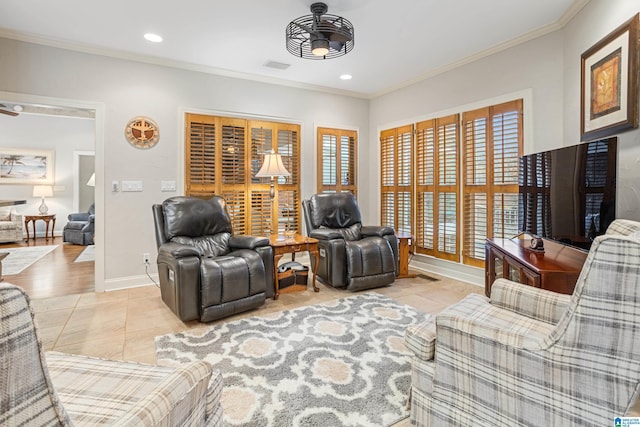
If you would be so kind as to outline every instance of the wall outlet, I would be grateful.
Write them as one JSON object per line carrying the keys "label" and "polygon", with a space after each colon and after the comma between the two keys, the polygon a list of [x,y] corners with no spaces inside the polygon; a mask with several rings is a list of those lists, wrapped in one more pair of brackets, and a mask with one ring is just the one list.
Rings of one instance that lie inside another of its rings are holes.
{"label": "wall outlet", "polygon": [[148,253],[143,253],[143,264],[148,265],[150,264],[150,254]]}

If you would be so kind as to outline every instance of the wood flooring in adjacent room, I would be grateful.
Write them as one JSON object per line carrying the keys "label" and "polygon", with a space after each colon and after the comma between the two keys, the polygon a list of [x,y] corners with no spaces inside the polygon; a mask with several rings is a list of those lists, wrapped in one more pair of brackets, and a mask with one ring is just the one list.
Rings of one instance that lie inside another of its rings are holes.
{"label": "wood flooring in adjacent room", "polygon": [[34,240],[32,239],[14,243],[0,243],[0,252],[6,249],[18,247],[27,247],[53,245],[59,245],[56,249],[43,257],[17,275],[2,275],[5,281],[18,285],[25,289],[31,298],[45,298],[94,292],[94,262],[86,262],[74,263],[75,259],[83,252],[86,246],[76,245],[62,242],[62,237],[58,237],[47,239],[40,237]]}

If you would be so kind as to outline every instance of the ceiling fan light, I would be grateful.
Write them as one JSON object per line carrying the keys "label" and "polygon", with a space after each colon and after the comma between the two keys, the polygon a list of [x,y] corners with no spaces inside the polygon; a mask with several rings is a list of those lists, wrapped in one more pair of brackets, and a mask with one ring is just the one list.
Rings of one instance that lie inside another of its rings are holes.
{"label": "ceiling fan light", "polygon": [[329,41],[326,39],[319,38],[317,39],[311,39],[311,51],[313,55],[318,56],[326,56],[329,52]]}

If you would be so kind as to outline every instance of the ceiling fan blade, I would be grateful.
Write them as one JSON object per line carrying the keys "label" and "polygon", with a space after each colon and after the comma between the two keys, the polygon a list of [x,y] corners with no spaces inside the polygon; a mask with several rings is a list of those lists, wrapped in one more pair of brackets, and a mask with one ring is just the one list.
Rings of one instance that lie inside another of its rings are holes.
{"label": "ceiling fan blade", "polygon": [[13,117],[20,115],[16,112],[15,112],[7,110],[0,109],[0,114],[6,114],[4,115],[15,116]]}
{"label": "ceiling fan blade", "polygon": [[351,41],[353,37],[349,29],[345,27],[335,24],[335,21],[331,22],[324,20],[318,25],[318,30],[324,34],[330,41],[340,42],[345,43]]}
{"label": "ceiling fan blade", "polygon": [[330,41],[329,44],[330,48],[337,51],[341,51],[343,48],[345,43],[338,41]]}

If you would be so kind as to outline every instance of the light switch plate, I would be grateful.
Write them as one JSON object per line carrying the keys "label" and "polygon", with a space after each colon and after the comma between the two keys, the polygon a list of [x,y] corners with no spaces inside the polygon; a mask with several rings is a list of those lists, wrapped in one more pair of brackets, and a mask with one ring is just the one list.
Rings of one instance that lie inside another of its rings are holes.
{"label": "light switch plate", "polygon": [[164,192],[175,192],[176,190],[176,181],[174,180],[162,180],[161,183],[161,191]]}
{"label": "light switch plate", "polygon": [[123,180],[122,183],[122,192],[142,192],[143,190],[143,185],[142,181],[138,180],[132,181],[127,181]]}

